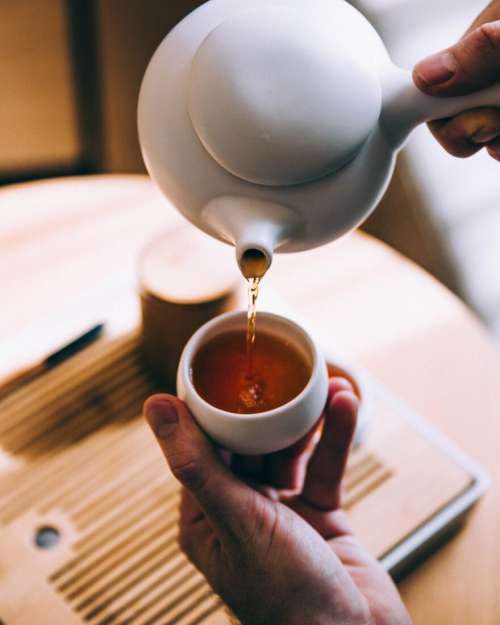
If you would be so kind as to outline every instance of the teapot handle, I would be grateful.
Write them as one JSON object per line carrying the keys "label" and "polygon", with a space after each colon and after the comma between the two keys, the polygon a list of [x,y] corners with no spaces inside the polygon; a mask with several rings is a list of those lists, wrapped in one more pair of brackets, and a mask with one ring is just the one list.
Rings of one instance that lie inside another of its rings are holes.
{"label": "teapot handle", "polygon": [[470,109],[481,107],[500,107],[500,83],[485,89],[465,96],[455,97],[435,97],[427,95],[417,88],[410,71],[398,69],[397,73],[392,74],[389,79],[383,82],[384,102],[381,117],[381,123],[388,138],[395,148],[401,148],[409,134],[419,125],[432,120],[450,117]]}

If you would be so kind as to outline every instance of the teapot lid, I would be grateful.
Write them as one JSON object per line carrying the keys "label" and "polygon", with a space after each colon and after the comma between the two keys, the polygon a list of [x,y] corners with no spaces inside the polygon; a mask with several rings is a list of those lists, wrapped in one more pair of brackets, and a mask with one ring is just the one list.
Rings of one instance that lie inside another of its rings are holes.
{"label": "teapot lid", "polygon": [[342,24],[325,24],[294,8],[269,6],[243,12],[224,21],[208,34],[194,56],[189,78],[188,109],[193,127],[201,143],[219,165],[242,180],[266,186],[290,186],[316,180],[341,168],[356,155],[376,125],[380,114],[382,98],[380,82],[370,63],[364,64],[347,50],[335,34]]}

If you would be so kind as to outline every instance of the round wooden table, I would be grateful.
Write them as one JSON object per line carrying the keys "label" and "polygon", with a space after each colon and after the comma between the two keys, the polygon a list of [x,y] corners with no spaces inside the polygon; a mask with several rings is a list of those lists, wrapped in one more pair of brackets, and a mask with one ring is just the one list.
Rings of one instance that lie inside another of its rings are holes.
{"label": "round wooden table", "polygon": [[[403,581],[399,587],[416,625],[492,625],[500,622],[500,536],[497,530],[497,519],[500,515],[500,399],[500,360],[493,343],[477,319],[457,299],[431,277],[381,243],[357,233],[316,251],[290,256],[277,256],[265,288],[272,288],[285,298],[300,316],[319,328],[333,350],[341,351],[368,370],[485,467],[494,480],[489,494],[473,511],[465,528]],[[116,300],[120,293],[133,289],[137,254],[144,244],[160,231],[179,226],[181,218],[144,176],[102,176],[56,180],[6,187],[0,191],[0,283],[3,289],[0,310],[0,375],[6,373],[34,347],[41,353],[50,351],[65,335],[71,311],[79,302]],[[29,328],[30,344],[16,342],[16,337],[25,336]]]}

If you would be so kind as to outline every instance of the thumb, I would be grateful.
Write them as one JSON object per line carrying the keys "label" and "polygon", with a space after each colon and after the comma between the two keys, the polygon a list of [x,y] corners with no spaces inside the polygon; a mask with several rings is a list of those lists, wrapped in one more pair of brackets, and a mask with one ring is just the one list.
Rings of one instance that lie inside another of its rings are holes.
{"label": "thumb", "polygon": [[465,95],[487,87],[500,81],[500,20],[484,23],[474,30],[454,46],[431,56],[420,62],[415,66],[413,75],[416,85],[427,94],[434,96],[454,96]]}
{"label": "thumb", "polygon": [[255,498],[260,496],[238,479],[226,468],[212,445],[195,423],[186,405],[176,397],[168,395],[156,395],[149,398],[144,405],[144,414],[174,475],[196,500],[205,514],[210,525],[223,543],[232,542],[238,543],[249,534],[254,523],[255,511]]}

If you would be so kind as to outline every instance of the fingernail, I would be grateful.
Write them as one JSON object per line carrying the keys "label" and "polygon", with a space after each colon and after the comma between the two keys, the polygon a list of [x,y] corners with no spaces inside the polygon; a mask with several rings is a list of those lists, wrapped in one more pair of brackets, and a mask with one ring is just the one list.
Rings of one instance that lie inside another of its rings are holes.
{"label": "fingernail", "polygon": [[417,65],[416,72],[423,81],[430,86],[438,85],[448,81],[453,77],[457,69],[457,63],[452,53],[445,51],[433,55],[427,58]]}
{"label": "fingernail", "polygon": [[170,436],[178,425],[178,416],[174,405],[168,401],[151,402],[147,407],[146,416],[155,434],[159,438],[166,438]]}
{"label": "fingernail", "polygon": [[489,143],[497,138],[500,134],[500,129],[496,129],[491,127],[485,127],[487,128],[482,128],[476,131],[471,137],[471,141],[478,144],[485,144]]}

